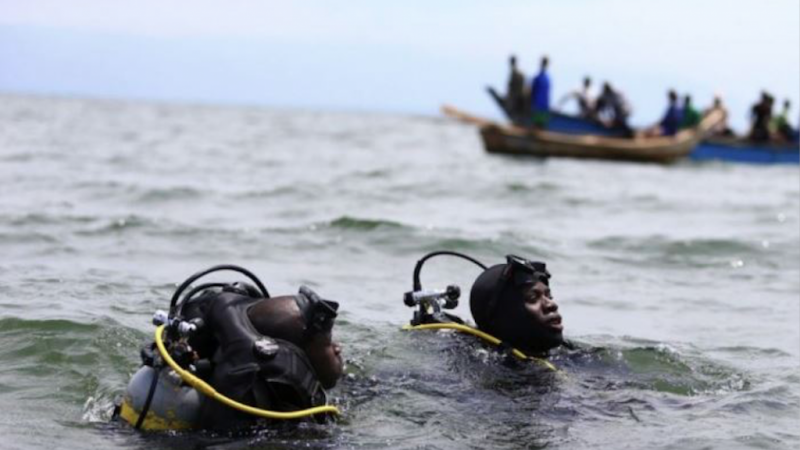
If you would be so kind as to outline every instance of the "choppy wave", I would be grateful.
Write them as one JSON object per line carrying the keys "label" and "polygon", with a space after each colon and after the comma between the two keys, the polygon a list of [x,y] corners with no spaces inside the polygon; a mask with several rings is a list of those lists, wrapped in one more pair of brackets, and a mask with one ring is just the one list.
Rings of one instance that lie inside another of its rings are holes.
{"label": "choppy wave", "polygon": [[339,228],[347,230],[370,231],[381,228],[397,229],[405,227],[401,224],[396,222],[385,220],[379,220],[363,219],[347,216],[343,216],[330,221],[330,227]]}
{"label": "choppy wave", "polygon": [[[35,410],[37,406],[43,410],[51,410],[56,401],[64,414],[57,419],[68,421],[79,427],[82,422],[89,404],[107,406],[119,395],[130,372],[135,354],[132,350],[141,344],[142,336],[108,318],[91,322],[79,322],[61,319],[43,320],[30,320],[14,317],[0,318],[0,339],[3,343],[0,356],[5,365],[0,372],[0,385],[4,388],[6,401],[24,402]],[[109,418],[111,410],[96,410],[88,415]]]}
{"label": "choppy wave", "polygon": [[525,182],[511,182],[506,185],[508,190],[512,192],[549,193],[558,191],[562,189],[558,184],[551,182],[523,183]]}
{"label": "choppy wave", "polygon": [[728,239],[698,239],[676,240],[659,235],[655,235],[639,238],[635,238],[619,236],[606,237],[600,240],[590,242],[588,246],[599,249],[626,252],[645,252],[655,254],[673,254],[689,256],[707,256],[747,254],[760,250],[757,246],[740,240]]}
{"label": "choppy wave", "polygon": [[[632,342],[624,346],[592,347],[581,344],[577,349],[558,352],[553,359],[560,371],[554,374],[536,366],[517,363],[466,338],[450,333],[408,333],[393,347],[383,345],[377,355],[360,355],[347,385],[351,414],[361,415],[384,402],[395,402],[401,431],[393,439],[394,443],[403,439],[403,430],[436,428],[441,414],[447,414],[450,420],[468,423],[472,431],[464,429],[457,440],[490,432],[493,444],[499,448],[517,448],[521,442],[537,442],[544,446],[558,446],[569,443],[557,430],[566,422],[623,420],[632,423],[652,420],[654,414],[679,414],[687,407],[711,409],[704,414],[722,413],[731,407],[728,399],[733,398],[744,416],[754,411],[750,401],[768,410],[774,393],[753,393],[750,377],[722,363],[687,354],[663,344],[639,346]],[[490,430],[504,429],[507,434],[500,441]],[[476,416],[483,418],[478,424],[473,421]],[[435,445],[447,445],[435,440]]]}

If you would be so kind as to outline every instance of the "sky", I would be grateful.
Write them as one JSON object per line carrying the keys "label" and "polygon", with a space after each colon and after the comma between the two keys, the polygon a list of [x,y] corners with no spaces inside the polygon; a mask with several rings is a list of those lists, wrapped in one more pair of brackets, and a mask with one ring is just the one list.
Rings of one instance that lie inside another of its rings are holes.
{"label": "sky", "polygon": [[625,93],[634,108],[633,123],[641,125],[656,122],[664,107],[666,90],[672,88],[692,95],[698,105],[708,104],[715,93],[722,94],[730,109],[733,126],[745,127],[749,108],[763,89],[792,101],[791,121],[800,119],[800,0],[614,0],[438,1],[406,0],[401,2],[314,0],[283,2],[264,0],[139,0],[132,2],[101,0],[0,0],[0,92],[170,101],[259,105],[278,108],[389,112],[435,115],[444,102],[488,117],[499,117],[499,112],[484,90],[488,84],[504,89],[508,73],[507,56],[516,53],[527,76],[532,75],[542,54],[550,56],[554,101],[577,86],[586,74],[599,83],[607,79]]}

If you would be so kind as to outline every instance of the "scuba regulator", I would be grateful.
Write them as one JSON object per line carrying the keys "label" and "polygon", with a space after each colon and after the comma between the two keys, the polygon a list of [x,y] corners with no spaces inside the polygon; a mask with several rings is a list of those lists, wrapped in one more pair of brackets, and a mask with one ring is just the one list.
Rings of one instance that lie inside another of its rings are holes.
{"label": "scuba regulator", "polygon": [[418,307],[411,321],[412,326],[435,323],[465,323],[459,317],[444,312],[443,309],[455,309],[458,305],[461,292],[460,287],[456,285],[448,285],[445,290],[423,290],[420,279],[421,270],[426,261],[436,256],[444,255],[453,256],[467,260],[486,270],[486,266],[477,260],[461,253],[450,251],[436,251],[426,255],[416,263],[413,274],[413,290],[404,294],[404,304],[409,307]]}
{"label": "scuba regulator", "polygon": [[[230,421],[234,409],[239,412],[239,419],[252,416],[276,420],[298,419],[321,414],[339,415],[338,408],[327,404],[327,396],[315,377],[313,368],[302,350],[288,342],[257,333],[247,316],[247,310],[257,302],[269,301],[270,295],[263,283],[250,271],[236,265],[218,265],[192,275],[177,288],[171,299],[169,311],[156,311],[152,321],[157,327],[153,343],[144,347],[141,353],[143,365],[132,378],[118,411],[118,415],[138,429],[157,430],[175,430],[195,428],[199,422]],[[294,297],[306,326],[304,331],[308,336],[331,331],[339,304],[322,298],[304,285]],[[219,271],[233,271],[242,274],[252,283],[204,283],[191,288],[192,284],[208,274]],[[276,392],[292,394],[308,407],[285,411],[287,404],[276,401]],[[264,408],[274,404],[280,406],[281,411]]]}
{"label": "scuba regulator", "polygon": [[426,290],[421,287],[420,274],[424,263],[432,257],[443,255],[452,256],[467,260],[484,270],[476,280],[472,288],[471,309],[475,317],[477,307],[474,297],[486,286],[485,279],[489,280],[488,290],[490,297],[484,309],[485,314],[493,316],[497,313],[500,296],[507,284],[518,286],[542,281],[547,285],[550,275],[544,263],[532,261],[515,255],[506,255],[506,265],[488,267],[476,259],[462,253],[451,251],[436,251],[425,255],[416,263],[413,274],[413,290],[404,294],[403,301],[406,306],[415,308],[410,324],[403,326],[403,330],[450,329],[475,336],[500,348],[506,350],[519,359],[535,361],[551,370],[557,370],[550,362],[544,359],[530,356],[486,332],[468,325],[459,317],[444,311],[458,306],[461,290],[457,285],[449,285],[443,290]]}

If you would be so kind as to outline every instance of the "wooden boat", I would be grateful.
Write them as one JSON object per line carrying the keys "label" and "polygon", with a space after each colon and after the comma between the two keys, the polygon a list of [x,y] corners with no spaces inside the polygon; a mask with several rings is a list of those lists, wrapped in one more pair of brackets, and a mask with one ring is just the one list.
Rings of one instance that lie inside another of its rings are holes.
{"label": "wooden boat", "polygon": [[[756,143],[739,138],[723,137],[709,137],[700,142],[689,155],[690,159],[698,161],[718,160],[731,162],[761,164],[800,164],[800,150],[797,143]],[[568,134],[581,135],[612,136],[624,136],[625,130],[610,128],[599,122],[557,112],[552,112],[546,131]],[[529,126],[532,121],[531,117],[513,117],[507,110],[502,96],[493,87],[487,87],[487,91],[509,120],[519,126]]]}
{"label": "wooden boat", "polygon": [[729,137],[712,137],[704,140],[690,153],[690,159],[700,161],[716,160],[758,164],[800,164],[800,143],[756,143],[744,139]]}
{"label": "wooden boat", "polygon": [[564,157],[662,163],[670,163],[687,156],[701,140],[706,132],[722,118],[720,114],[712,114],[703,119],[696,129],[680,131],[676,136],[647,138],[643,137],[625,138],[589,135],[575,135],[520,127],[512,125],[504,126],[491,121],[476,117],[449,106],[442,107],[443,113],[456,119],[479,126],[486,152],[493,153],[542,157]]}

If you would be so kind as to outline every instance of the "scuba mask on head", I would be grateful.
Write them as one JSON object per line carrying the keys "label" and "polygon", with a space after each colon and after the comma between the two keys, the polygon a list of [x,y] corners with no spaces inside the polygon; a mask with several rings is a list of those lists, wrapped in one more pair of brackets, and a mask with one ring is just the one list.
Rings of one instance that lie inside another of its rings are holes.
{"label": "scuba mask on head", "polygon": [[329,333],[332,329],[334,321],[338,314],[339,303],[334,301],[322,299],[314,292],[309,288],[305,286],[301,286],[299,290],[300,295],[295,296],[295,300],[300,310],[305,322],[305,330],[304,332],[306,339],[318,334]]}
{"label": "scuba mask on head", "polygon": [[[517,306],[523,303],[522,296],[523,286],[535,284],[541,282],[548,286],[551,275],[547,270],[545,263],[531,260],[515,255],[506,255],[507,262],[491,288],[492,294],[484,310],[487,320],[495,319],[498,305],[505,304],[512,306]],[[481,280],[483,273],[476,281],[473,287],[473,293]],[[491,277],[483,282],[491,283]]]}

